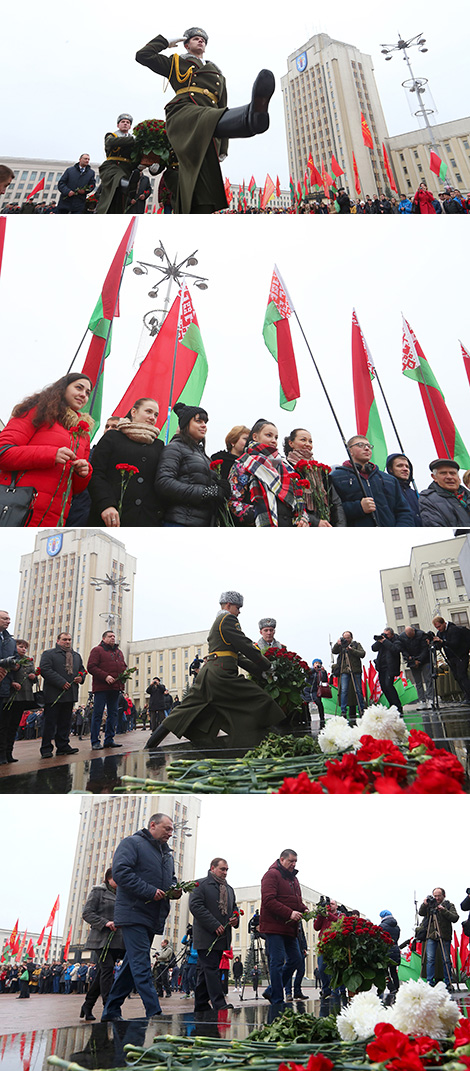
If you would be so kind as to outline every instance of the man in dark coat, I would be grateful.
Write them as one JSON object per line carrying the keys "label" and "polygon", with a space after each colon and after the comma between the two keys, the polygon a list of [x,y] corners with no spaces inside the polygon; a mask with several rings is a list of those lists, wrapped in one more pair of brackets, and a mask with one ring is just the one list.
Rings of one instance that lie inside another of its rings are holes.
{"label": "man in dark coat", "polygon": [[[225,79],[220,69],[211,61],[205,62],[203,57],[208,40],[207,32],[198,27],[190,27],[182,37],[171,41],[162,35],[157,36],[136,53],[136,60],[167,79],[176,95],[165,107],[167,136],[178,159],[178,187],[175,209],[177,213],[209,213],[227,208],[227,202],[219,160],[227,155],[229,137],[248,137],[267,131],[269,124],[268,107],[274,88],[274,77],[270,71],[261,71],[254,83],[251,103],[243,108],[228,109]],[[179,43],[184,42],[186,53],[182,55],[163,56],[161,53]]]}
{"label": "man in dark coat", "polygon": [[155,677],[145,691],[149,695],[148,710],[150,717],[150,725],[152,732],[164,721],[166,708],[165,697],[166,687],[161,682],[159,677]]}
{"label": "man in dark coat", "polygon": [[361,477],[362,487],[349,459],[340,467],[333,470],[330,477],[333,484],[341,498],[348,526],[355,527],[374,527],[373,513],[379,527],[412,527],[414,523],[412,513],[404,499],[397,481],[394,477],[382,472],[371,461],[372,446],[364,436],[355,435],[349,440],[347,445]]}
{"label": "man in dark coat", "polygon": [[[445,891],[441,886],[432,890],[432,896],[425,899],[419,909],[419,913],[426,921],[426,939],[422,954],[422,959],[426,964],[426,979],[429,984],[434,985],[443,971],[445,982],[448,990],[453,991],[451,982],[452,970],[450,959],[450,948],[452,937],[452,924],[457,922],[459,917],[454,905],[449,901],[445,899]],[[441,942],[444,952],[443,963],[442,956]],[[436,965],[436,954],[440,963]]]}
{"label": "man in dark coat", "polygon": [[357,704],[363,712],[364,706],[364,699],[362,691],[362,672],[361,661],[365,656],[365,650],[359,642],[353,640],[353,633],[347,629],[332,648],[332,654],[340,654],[338,671],[341,711],[343,716],[347,715],[350,688],[350,684],[353,686]]}
{"label": "man in dark coat", "polygon": [[59,632],[56,645],[53,649],[44,651],[40,660],[40,671],[44,681],[44,725],[40,752],[42,758],[51,758],[53,754],[53,741],[55,738],[56,755],[69,755],[77,753],[79,749],[70,747],[69,740],[73,707],[78,698],[78,689],[86,677],[86,671],[79,653],[72,650],[72,638],[69,632]]}
{"label": "man in dark coat", "polygon": [[[114,741],[118,716],[118,707],[119,693],[124,690],[124,683],[120,676],[126,669],[126,663],[123,655],[116,641],[115,633],[110,629],[103,633],[101,643],[90,652],[87,669],[92,676],[92,689],[94,696],[94,701],[91,725],[91,743],[93,751],[105,748],[117,748],[123,746]],[[105,706],[107,711],[105,737],[103,746],[100,740],[100,732],[103,714]]]}
{"label": "man in dark coat", "polygon": [[430,665],[430,654],[425,632],[408,625],[397,639],[397,646],[404,657],[411,674],[412,679],[417,691],[418,701],[430,707],[432,706],[433,689]]}
{"label": "man in dark coat", "polygon": [[236,745],[250,746],[270,728],[284,720],[284,712],[257,683],[238,674],[238,665],[255,673],[271,671],[271,663],[242,631],[237,619],[243,604],[243,596],[236,592],[223,592],[220,598],[221,609],[212,626],[208,638],[209,654],[192,687],[177,708],[152,735],[145,746],[152,750],[171,732],[188,738],[198,746],[214,745],[220,729],[224,729]]}
{"label": "man in dark coat", "polygon": [[413,477],[413,467],[411,461],[406,455],[395,453],[388,456],[386,462],[386,469],[389,474],[395,477],[399,485],[404,498],[413,516],[413,522],[415,526],[422,526],[422,520],[419,508],[419,497],[417,492],[412,485]]}
{"label": "man in dark coat", "polygon": [[400,675],[400,653],[399,638],[390,627],[386,627],[380,637],[372,646],[372,650],[378,653],[375,662],[379,677],[380,688],[391,706],[396,706],[400,714],[403,714],[403,708],[394,684],[394,679]]}
{"label": "man in dark coat", "polygon": [[470,527],[470,491],[460,482],[458,462],[450,459],[435,459],[429,466],[432,476],[432,483],[420,493],[420,510],[423,526],[462,527]]}
{"label": "man in dark coat", "polygon": [[336,200],[339,207],[340,214],[350,214],[351,210],[351,202],[349,196],[344,188],[339,188]]}
{"label": "man in dark coat", "polygon": [[263,994],[273,1005],[284,1004],[284,990],[290,990],[292,976],[302,963],[302,956],[298,939],[299,924],[306,909],[297,877],[297,852],[286,848],[263,876],[261,883],[261,891],[260,932],[265,935],[270,975],[270,984]]}
{"label": "man in dark coat", "polygon": [[85,212],[87,194],[93,191],[96,184],[94,171],[90,166],[90,157],[88,153],[83,153],[77,163],[67,168],[58,181],[58,187],[60,191],[60,196],[56,210],[58,214],[80,214]]}
{"label": "man in dark coat", "polygon": [[470,681],[468,677],[468,670],[470,646],[470,630],[464,626],[459,626],[452,622],[447,622],[438,614],[432,622],[438,633],[434,642],[442,648],[456,680],[462,689],[467,700],[470,701]]}
{"label": "man in dark coat", "polygon": [[[13,708],[5,709],[9,702],[10,696],[12,679],[11,672],[4,667],[0,667],[0,765],[5,765],[11,762],[9,749],[11,738],[11,732],[16,713]],[[0,661],[17,656],[16,641],[8,630],[11,619],[7,611],[0,611]]]}
{"label": "man in dark coat", "polygon": [[[173,856],[168,844],[173,832],[173,823],[170,817],[159,812],[151,817],[147,827],[126,838],[119,844],[113,857],[112,872],[117,888],[114,924],[120,926],[126,953],[121,969],[112,986],[109,997],[103,1010],[102,1021],[122,1020],[121,1005],[135,987],[142,1000],[148,1017],[161,1014],[161,1008],[153,981],[150,957],[150,952],[153,939],[156,934],[162,934],[170,906],[166,892],[176,884]],[[181,898],[181,890],[175,891],[172,898]]]}
{"label": "man in dark coat", "polygon": [[222,952],[231,947],[231,928],[239,926],[239,914],[234,890],[227,882],[228,863],[225,859],[218,857],[212,860],[207,877],[199,881],[197,886],[190,895],[189,909],[193,916],[193,946],[198,952],[198,967],[195,991],[195,1012],[200,1013],[210,1010],[210,1003],[214,1011],[231,1006],[226,1004],[219,967]]}
{"label": "man in dark coat", "polygon": [[140,171],[135,190],[129,200],[126,210],[127,214],[144,214],[146,210],[146,203],[152,192],[152,188],[149,176]]}

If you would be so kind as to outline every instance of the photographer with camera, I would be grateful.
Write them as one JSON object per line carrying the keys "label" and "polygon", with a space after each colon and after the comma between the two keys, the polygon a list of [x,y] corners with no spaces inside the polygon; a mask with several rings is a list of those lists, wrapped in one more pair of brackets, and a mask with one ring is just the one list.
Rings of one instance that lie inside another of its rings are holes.
{"label": "photographer with camera", "polygon": [[442,616],[436,615],[432,622],[438,634],[434,639],[434,644],[441,648],[456,680],[460,686],[467,700],[470,701],[470,681],[468,677],[468,670],[470,646],[470,630],[464,626],[459,626],[452,622],[446,622]]}
{"label": "photographer with camera", "polygon": [[365,651],[359,643],[353,640],[353,633],[347,629],[332,648],[332,654],[340,654],[338,675],[340,683],[340,698],[341,712],[343,716],[347,716],[349,683],[354,687],[355,700],[362,713],[364,709],[364,700],[362,690],[362,675],[361,661],[365,656]]}
{"label": "photographer with camera", "polygon": [[387,626],[380,635],[374,635],[374,643],[371,650],[378,653],[375,662],[379,677],[380,686],[390,706],[396,706],[401,716],[403,712],[402,705],[394,685],[394,679],[400,675],[400,649],[398,643],[399,637],[394,633],[393,629]]}
{"label": "photographer with camera", "polygon": [[417,691],[418,701],[429,708],[433,707],[433,687],[430,663],[430,650],[426,634],[423,630],[408,626],[397,639],[397,644],[411,673],[411,677]]}
{"label": "photographer with camera", "polygon": [[443,976],[448,990],[452,993],[451,974],[450,949],[452,937],[452,924],[458,921],[459,916],[454,905],[449,901],[445,899],[445,890],[441,887],[437,887],[425,899],[419,909],[419,915],[424,917],[426,924],[426,931],[422,957],[426,964],[426,981],[433,987]]}
{"label": "photographer with camera", "polygon": [[[460,906],[463,911],[470,911],[470,888],[466,888],[466,896],[462,902]],[[462,928],[463,932],[466,937],[470,937],[470,914],[468,918],[462,924]]]}

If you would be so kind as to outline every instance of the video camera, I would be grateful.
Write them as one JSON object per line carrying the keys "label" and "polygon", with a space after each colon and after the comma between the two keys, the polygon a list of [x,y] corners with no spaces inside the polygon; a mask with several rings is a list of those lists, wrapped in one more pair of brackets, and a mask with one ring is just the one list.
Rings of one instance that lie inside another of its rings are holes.
{"label": "video camera", "polygon": [[427,896],[425,902],[430,913],[436,911],[438,906],[438,902],[436,898],[432,895]]}
{"label": "video camera", "polygon": [[376,642],[380,642],[384,639],[386,638],[384,633],[378,635],[376,634],[375,633],[373,637]]}
{"label": "video camera", "polygon": [[250,919],[248,923],[248,933],[255,934],[259,932],[259,928],[260,916],[258,909]]}

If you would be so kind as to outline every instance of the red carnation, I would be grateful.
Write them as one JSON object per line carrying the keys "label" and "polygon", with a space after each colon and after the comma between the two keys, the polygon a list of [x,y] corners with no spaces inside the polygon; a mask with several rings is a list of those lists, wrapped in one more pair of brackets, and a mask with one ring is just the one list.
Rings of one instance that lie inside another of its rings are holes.
{"label": "red carnation", "polygon": [[135,466],[125,463],[120,463],[115,466],[116,470],[125,472],[129,473],[133,475],[139,474],[139,469]]}
{"label": "red carnation", "polygon": [[295,468],[296,470],[300,470],[311,467],[311,462],[307,461],[309,460],[302,459],[296,463]]}
{"label": "red carnation", "polygon": [[431,759],[419,767],[416,778],[412,785],[407,791],[411,794],[446,794],[457,793],[464,794],[464,790],[458,780],[451,776],[445,771],[434,765],[434,760]]}
{"label": "red carnation", "polygon": [[[361,747],[356,755],[359,762],[382,762],[384,772],[390,776],[394,777],[398,780],[402,780],[406,778],[407,774],[407,767],[406,760],[397,746],[392,741],[376,739],[368,735],[361,736]],[[400,765],[403,769],[397,769]]]}
{"label": "red carnation", "polygon": [[308,479],[301,479],[299,480],[298,481],[298,487],[306,489],[310,489],[310,483]]}
{"label": "red carnation", "polygon": [[306,771],[302,771],[297,777],[292,777],[284,778],[282,785],[278,790],[278,794],[323,794],[323,789],[318,783],[310,780]]}
{"label": "red carnation", "polygon": [[424,745],[429,754],[435,754],[436,748],[431,738],[427,734],[420,730],[412,729],[410,732],[408,740],[408,747],[410,751],[417,747]]}
{"label": "red carnation", "polygon": [[221,459],[215,459],[210,462],[210,469],[218,473],[220,471],[222,464],[223,463]]}
{"label": "red carnation", "polygon": [[455,1048],[470,1044],[470,1020],[461,1018],[458,1022],[455,1028],[454,1035],[455,1033]]}

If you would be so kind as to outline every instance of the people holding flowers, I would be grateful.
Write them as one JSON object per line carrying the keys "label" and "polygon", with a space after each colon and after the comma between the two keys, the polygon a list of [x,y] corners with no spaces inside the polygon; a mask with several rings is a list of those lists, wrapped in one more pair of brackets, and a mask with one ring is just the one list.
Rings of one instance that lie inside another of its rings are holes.
{"label": "people holding flowers", "polygon": [[[101,643],[91,650],[88,661],[87,670],[92,676],[92,689],[94,696],[93,712],[91,723],[91,744],[93,750],[100,750],[110,748],[118,748],[122,746],[114,740],[118,716],[118,704],[119,694],[124,688],[123,675],[126,671],[126,663],[123,655],[116,641],[115,633],[111,630],[107,630],[103,633]],[[104,744],[101,744],[100,734],[103,715],[105,706],[107,711]]]}
{"label": "people holding flowers", "polygon": [[196,980],[194,1012],[200,1014],[210,1010],[210,1005],[214,1011],[233,1006],[226,1002],[219,966],[222,952],[229,949],[231,945],[231,929],[239,926],[240,914],[237,907],[235,890],[227,883],[228,863],[224,858],[216,857],[211,861],[210,868],[206,877],[198,881],[198,885],[190,895],[189,908],[193,916],[193,946],[198,952],[198,967]]}
{"label": "people holding flowers", "polygon": [[93,450],[93,474],[89,488],[92,504],[88,523],[92,526],[103,525],[110,527],[130,526],[137,527],[157,526],[160,522],[157,496],[154,485],[164,444],[158,437],[157,421],[159,410],[158,401],[150,398],[138,398],[124,419],[119,421],[117,428],[105,433]]}
{"label": "people holding flowers", "polygon": [[78,689],[86,677],[86,671],[79,653],[72,649],[72,638],[69,632],[63,631],[58,635],[55,647],[42,653],[40,664],[40,673],[44,680],[44,725],[40,752],[43,759],[53,757],[53,741],[55,741],[56,755],[70,755],[78,752],[78,748],[71,748],[69,741],[73,707],[78,698]]}
{"label": "people holding flowers", "polygon": [[209,417],[204,407],[178,403],[173,407],[179,423],[179,432],[165,448],[156,479],[156,492],[163,504],[164,514],[163,527],[173,527],[216,526],[219,508],[224,506],[230,491],[227,480],[217,477],[211,470],[211,464],[205,450],[205,439]]}
{"label": "people holding flowers", "polygon": [[345,527],[347,523],[340,497],[329,477],[332,468],[326,464],[313,460],[313,444],[310,432],[302,428],[295,428],[284,440],[284,452],[287,460],[298,474],[300,479],[306,511],[308,515],[309,525],[313,527]]}
{"label": "people holding flowers", "polygon": [[309,527],[309,521],[304,505],[301,489],[298,485],[299,477],[289,462],[283,461],[277,450],[278,430],[273,423],[264,419],[258,419],[252,427],[245,451],[231,469],[229,477],[232,492],[230,507],[236,520],[243,525],[262,527],[276,526],[283,527]]}
{"label": "people holding flowers", "polygon": [[273,1006],[281,1006],[284,1002],[284,990],[290,991],[292,977],[302,963],[302,955],[298,939],[299,924],[306,909],[297,877],[297,853],[290,849],[285,849],[270,867],[261,880],[261,895],[260,932],[266,935],[266,945],[269,964],[270,984],[263,994]]}
{"label": "people holding flowers", "polygon": [[89,463],[91,417],[81,411],[88,401],[92,387],[91,379],[80,373],[71,373],[61,377],[51,385],[29,396],[14,407],[11,417],[0,435],[0,484],[7,486],[15,479],[18,487],[33,488],[32,513],[24,522],[28,526],[61,526],[66,522],[72,494],[78,494],[86,488],[91,478],[91,467]]}

